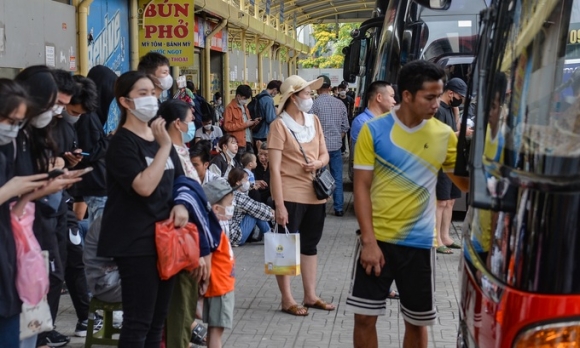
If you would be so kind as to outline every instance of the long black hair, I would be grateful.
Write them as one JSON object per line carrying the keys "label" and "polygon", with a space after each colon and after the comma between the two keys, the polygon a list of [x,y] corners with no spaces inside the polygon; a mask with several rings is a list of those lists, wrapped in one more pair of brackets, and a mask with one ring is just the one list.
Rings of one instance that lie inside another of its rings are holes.
{"label": "long black hair", "polygon": [[166,129],[169,129],[169,126],[178,119],[182,122],[184,122],[187,116],[187,114],[191,109],[190,105],[182,100],[176,99],[170,99],[160,104],[159,109],[157,115],[162,118],[166,121]]}
{"label": "long black hair", "polygon": [[[42,65],[38,65],[25,68],[16,76],[15,80],[25,88],[29,95],[29,103],[27,113],[27,118],[32,118],[42,113],[51,109],[57,101],[58,87],[50,68]],[[30,146],[30,154],[36,166],[35,169],[38,172],[48,172],[49,164],[54,162],[54,158],[58,153],[57,145],[52,137],[52,126],[50,125],[41,129],[37,129],[28,125],[24,131],[28,134]]]}
{"label": "long black hair", "polygon": [[23,70],[13,79],[26,89],[29,95],[29,107],[27,112],[27,116],[32,117],[36,116],[52,108],[57,101],[58,87],[52,73],[51,69],[43,65],[29,66]]}
{"label": "long black hair", "polygon": [[134,85],[141,79],[149,79],[155,86],[155,81],[147,74],[143,72],[137,71],[130,71],[123,74],[116,80],[115,87],[115,97],[121,113],[119,124],[117,129],[119,129],[126,123],[127,117],[127,110],[120,102],[120,97],[128,97],[129,93],[133,90]]}
{"label": "long black hair", "polygon": [[8,119],[13,112],[22,104],[29,106],[27,101],[28,95],[25,89],[16,82],[12,80],[4,78],[0,78],[0,119]]}

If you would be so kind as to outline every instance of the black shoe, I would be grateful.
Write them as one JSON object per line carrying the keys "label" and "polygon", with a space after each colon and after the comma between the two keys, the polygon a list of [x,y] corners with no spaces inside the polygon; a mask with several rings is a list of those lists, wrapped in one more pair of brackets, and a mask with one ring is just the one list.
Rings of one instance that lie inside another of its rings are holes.
{"label": "black shoe", "polygon": [[335,216],[340,217],[344,216],[344,212],[342,211],[336,211],[335,209]]}
{"label": "black shoe", "polygon": [[[85,321],[78,321],[75,330],[74,335],[77,337],[85,337],[87,336],[88,324],[88,320],[83,320]],[[103,320],[101,316],[97,314],[95,316],[93,327],[93,333],[95,333],[102,329],[103,324]]]}
{"label": "black shoe", "polygon": [[61,334],[55,330],[52,330],[47,334],[46,339],[46,344],[50,347],[61,347],[66,345],[70,342],[70,338],[66,336]]}

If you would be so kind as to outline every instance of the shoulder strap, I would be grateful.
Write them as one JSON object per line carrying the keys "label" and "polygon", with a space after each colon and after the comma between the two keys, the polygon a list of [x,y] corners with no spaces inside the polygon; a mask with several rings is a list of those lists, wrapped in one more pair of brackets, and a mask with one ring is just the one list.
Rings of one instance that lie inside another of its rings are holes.
{"label": "shoulder strap", "polygon": [[296,140],[299,146],[300,150],[301,151],[306,162],[308,164],[309,162],[303,149],[294,132],[288,128],[288,129],[292,134]]}

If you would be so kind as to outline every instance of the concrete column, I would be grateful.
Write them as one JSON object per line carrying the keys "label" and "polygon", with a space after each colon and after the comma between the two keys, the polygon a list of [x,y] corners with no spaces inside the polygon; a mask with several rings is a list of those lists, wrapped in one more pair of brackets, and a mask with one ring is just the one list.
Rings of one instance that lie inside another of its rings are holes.
{"label": "concrete column", "polygon": [[242,49],[243,55],[243,65],[242,69],[243,81],[242,79],[243,84],[247,84],[247,76],[246,72],[247,62],[247,54],[246,37],[246,33],[245,29],[242,29],[241,42]]}

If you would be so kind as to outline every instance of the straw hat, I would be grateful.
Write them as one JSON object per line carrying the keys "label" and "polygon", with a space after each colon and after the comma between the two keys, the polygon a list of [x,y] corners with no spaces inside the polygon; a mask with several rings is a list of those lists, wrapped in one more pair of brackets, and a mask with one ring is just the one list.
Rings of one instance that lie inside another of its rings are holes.
{"label": "straw hat", "polygon": [[281,97],[277,109],[278,116],[283,110],[285,104],[288,98],[293,94],[299,92],[305,88],[309,86],[315,90],[319,89],[322,85],[324,80],[321,78],[308,82],[301,77],[296,75],[292,75],[285,79],[280,88],[280,93]]}

